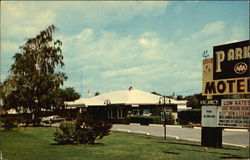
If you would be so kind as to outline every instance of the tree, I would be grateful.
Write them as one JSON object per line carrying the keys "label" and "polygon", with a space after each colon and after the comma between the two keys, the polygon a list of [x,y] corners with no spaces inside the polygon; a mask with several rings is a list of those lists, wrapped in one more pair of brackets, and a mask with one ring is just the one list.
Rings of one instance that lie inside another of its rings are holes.
{"label": "tree", "polygon": [[4,96],[3,87],[4,87],[2,83],[0,81],[0,109],[2,109],[3,101],[2,101]]}
{"label": "tree", "polygon": [[184,99],[188,100],[188,106],[191,106],[193,108],[201,108],[200,101],[205,99],[205,96],[201,96],[203,95],[200,93],[198,94],[190,95],[185,97]]}
{"label": "tree", "polygon": [[3,85],[0,81],[0,98],[2,98],[4,94],[3,91]]}
{"label": "tree", "polygon": [[25,112],[29,110],[33,113],[39,113],[43,109],[51,110],[53,108],[58,107],[54,98],[57,96],[60,87],[67,78],[65,73],[59,71],[64,67],[62,52],[61,50],[62,42],[53,38],[53,34],[58,29],[53,25],[49,26],[49,27],[42,31],[34,38],[27,39],[26,43],[20,47],[20,53],[17,53],[13,56],[14,62],[11,67],[10,74],[4,82],[4,96],[5,108],[12,108],[21,109]]}
{"label": "tree", "polygon": [[69,88],[61,89],[61,91],[63,96],[63,100],[66,101],[74,101],[80,98],[81,96],[78,92],[77,93],[73,87],[67,87]]}
{"label": "tree", "polygon": [[182,95],[178,95],[176,99],[179,100],[183,100],[183,96]]}
{"label": "tree", "polygon": [[95,96],[101,95],[100,94],[98,91],[95,93]]}

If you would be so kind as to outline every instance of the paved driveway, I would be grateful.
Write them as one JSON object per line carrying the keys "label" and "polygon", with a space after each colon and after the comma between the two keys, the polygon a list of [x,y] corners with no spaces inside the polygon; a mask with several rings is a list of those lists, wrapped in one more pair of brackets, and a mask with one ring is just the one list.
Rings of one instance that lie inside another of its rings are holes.
{"label": "paved driveway", "polygon": [[[162,125],[157,125],[143,126],[135,124],[129,125],[121,125],[116,124],[112,126],[112,130],[137,133],[142,134],[157,136],[163,137],[164,135],[164,129]],[[180,126],[167,126],[166,133],[168,138],[180,139],[192,141],[196,141],[200,142],[201,140],[201,128],[194,128],[196,129],[188,128],[183,128]],[[223,144],[233,145],[242,147],[249,146],[249,132],[245,130],[223,130]]]}

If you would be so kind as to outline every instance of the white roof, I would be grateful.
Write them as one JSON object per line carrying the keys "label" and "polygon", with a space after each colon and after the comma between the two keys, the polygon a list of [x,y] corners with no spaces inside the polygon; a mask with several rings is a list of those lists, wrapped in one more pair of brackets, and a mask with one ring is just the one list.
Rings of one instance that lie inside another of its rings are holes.
{"label": "white roof", "polygon": [[6,113],[11,114],[18,114],[18,111],[17,113],[16,109],[13,108],[6,111],[8,112]]}
{"label": "white roof", "polygon": [[[135,89],[129,89],[131,90],[126,90],[114,91],[101,94],[100,95],[88,98],[82,98],[73,102],[66,102],[66,103],[69,107],[72,106],[78,107],[79,106],[85,106],[106,105],[105,101],[109,100],[110,104],[121,104],[134,105],[153,104],[159,104],[159,100],[161,96],[150,93],[143,91]],[[171,103],[176,104],[185,103],[186,101],[179,102],[179,101],[172,99],[170,99],[171,101]],[[167,98],[166,101],[168,104],[169,100],[169,98]]]}

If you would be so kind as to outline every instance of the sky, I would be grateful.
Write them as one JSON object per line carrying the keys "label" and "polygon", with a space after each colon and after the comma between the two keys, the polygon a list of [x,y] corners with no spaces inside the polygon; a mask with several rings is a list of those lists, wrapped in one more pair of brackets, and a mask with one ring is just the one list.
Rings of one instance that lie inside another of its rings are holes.
{"label": "sky", "polygon": [[153,2],[145,1],[70,1],[33,1],[1,1],[1,63],[0,67],[1,73],[1,81],[4,81],[9,74],[10,67],[14,62],[12,58],[16,52],[20,52],[19,47],[23,45],[27,39],[34,37],[41,31],[53,24],[60,29],[55,33],[54,38],[61,40],[63,44],[62,49],[65,63],[64,70],[68,78],[63,87],[73,87],[84,97],[93,96],[97,91],[100,93],[127,89],[131,86],[135,89],[143,90],[149,92],[157,92],[163,95],[181,95],[185,96],[197,93],[201,93],[202,77],[202,54],[206,49],[211,58],[213,53],[213,46],[249,39],[249,2],[245,1],[157,1]]}

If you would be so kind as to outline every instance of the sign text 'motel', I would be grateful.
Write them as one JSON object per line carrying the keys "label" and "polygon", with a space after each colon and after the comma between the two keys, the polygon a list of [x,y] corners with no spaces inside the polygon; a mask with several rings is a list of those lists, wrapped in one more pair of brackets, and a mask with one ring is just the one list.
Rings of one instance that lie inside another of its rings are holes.
{"label": "sign text 'motel'", "polygon": [[204,93],[207,94],[219,95],[226,94],[243,94],[250,93],[250,78],[239,78],[237,79],[233,79],[221,80],[217,80],[209,82],[206,82],[205,86],[205,90]]}

